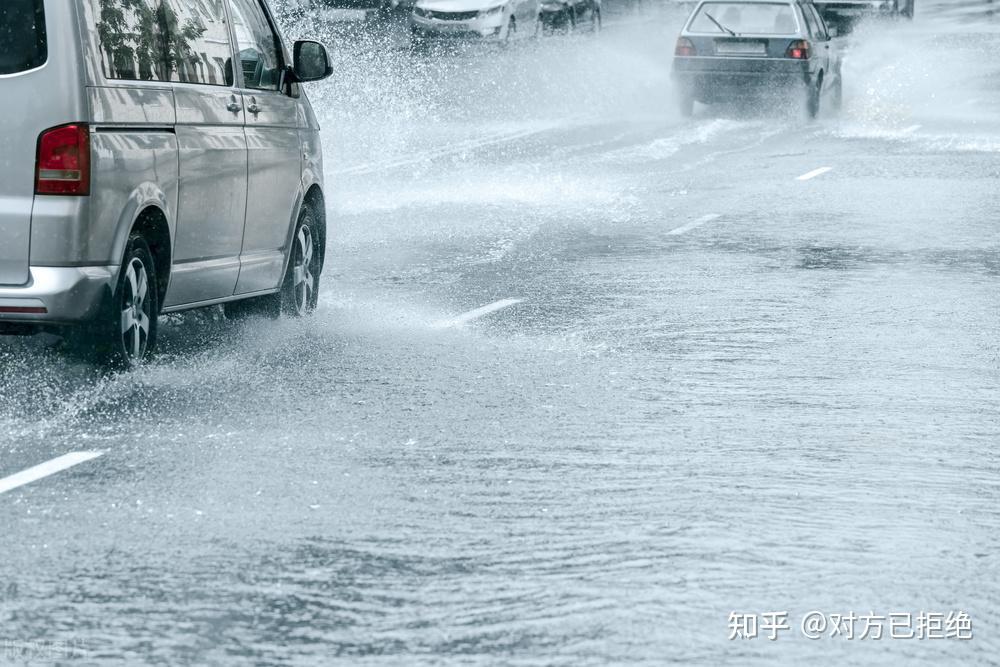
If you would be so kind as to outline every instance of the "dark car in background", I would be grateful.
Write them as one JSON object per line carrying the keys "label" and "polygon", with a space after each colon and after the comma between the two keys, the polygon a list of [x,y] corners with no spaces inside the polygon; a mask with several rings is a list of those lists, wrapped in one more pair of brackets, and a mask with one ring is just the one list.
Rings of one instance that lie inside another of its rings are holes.
{"label": "dark car in background", "polygon": [[602,7],[601,0],[542,0],[540,17],[544,28],[548,30],[558,30],[573,31],[579,28],[596,32],[600,30],[602,23]]}
{"label": "dark car in background", "polygon": [[838,27],[841,32],[847,32],[858,22],[867,18],[894,18],[913,19],[916,0],[813,0],[824,19],[829,25]]}
{"label": "dark car in background", "polygon": [[803,99],[808,116],[815,118],[819,113],[822,99],[830,93],[835,107],[840,107],[842,94],[841,55],[824,21],[812,3],[793,0],[708,0],[697,4],[676,42],[673,75],[678,89],[682,116],[692,116],[695,101],[709,104],[751,97],[797,97]]}

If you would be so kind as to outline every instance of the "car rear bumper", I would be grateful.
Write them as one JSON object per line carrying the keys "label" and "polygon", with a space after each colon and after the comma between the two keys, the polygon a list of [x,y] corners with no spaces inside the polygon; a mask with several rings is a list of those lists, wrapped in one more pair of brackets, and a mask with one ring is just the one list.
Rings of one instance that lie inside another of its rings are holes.
{"label": "car rear bumper", "polygon": [[27,325],[39,328],[76,324],[92,320],[96,317],[106,296],[110,294],[117,274],[117,266],[87,266],[83,267],[30,267],[30,282],[26,286],[14,287],[0,286],[0,333],[23,333],[24,327],[13,325]]}
{"label": "car rear bumper", "polygon": [[771,89],[782,90],[790,87],[807,85],[812,79],[810,62],[787,59],[767,58],[698,57],[677,57],[674,62],[673,77],[675,82],[700,98],[717,98],[764,92]]}

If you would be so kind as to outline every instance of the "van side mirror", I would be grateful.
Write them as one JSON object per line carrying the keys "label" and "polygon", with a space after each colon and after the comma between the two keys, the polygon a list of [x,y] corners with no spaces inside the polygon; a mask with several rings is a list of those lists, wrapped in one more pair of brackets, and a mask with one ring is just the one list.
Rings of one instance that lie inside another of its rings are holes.
{"label": "van side mirror", "polygon": [[324,45],[319,42],[311,40],[300,40],[295,42],[293,50],[293,72],[296,81],[302,83],[321,80],[330,76],[333,72],[328,53]]}
{"label": "van side mirror", "polygon": [[835,26],[828,26],[827,28],[828,36],[831,38],[835,38],[839,36],[839,28]]}

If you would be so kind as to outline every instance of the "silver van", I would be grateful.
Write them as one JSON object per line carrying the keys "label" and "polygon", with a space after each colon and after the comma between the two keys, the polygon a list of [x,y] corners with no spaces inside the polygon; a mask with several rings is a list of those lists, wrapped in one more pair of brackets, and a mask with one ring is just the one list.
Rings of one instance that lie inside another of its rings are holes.
{"label": "silver van", "polygon": [[325,48],[316,41],[297,41],[289,52],[265,0],[1,0],[0,5],[0,279],[0,334],[29,334],[50,330],[93,347],[104,359],[126,367],[143,361],[155,347],[158,314],[224,303],[229,314],[252,310],[301,316],[315,308],[326,237],[322,158],[318,123],[300,84],[325,78],[333,71]]}

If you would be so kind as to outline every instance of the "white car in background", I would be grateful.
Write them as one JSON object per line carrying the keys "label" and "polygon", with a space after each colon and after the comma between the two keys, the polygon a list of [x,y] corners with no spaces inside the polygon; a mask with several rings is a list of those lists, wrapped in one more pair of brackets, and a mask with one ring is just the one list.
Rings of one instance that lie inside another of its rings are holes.
{"label": "white car in background", "polygon": [[414,44],[450,39],[481,40],[505,43],[513,39],[537,36],[540,30],[540,0],[417,0],[410,18],[411,39]]}

